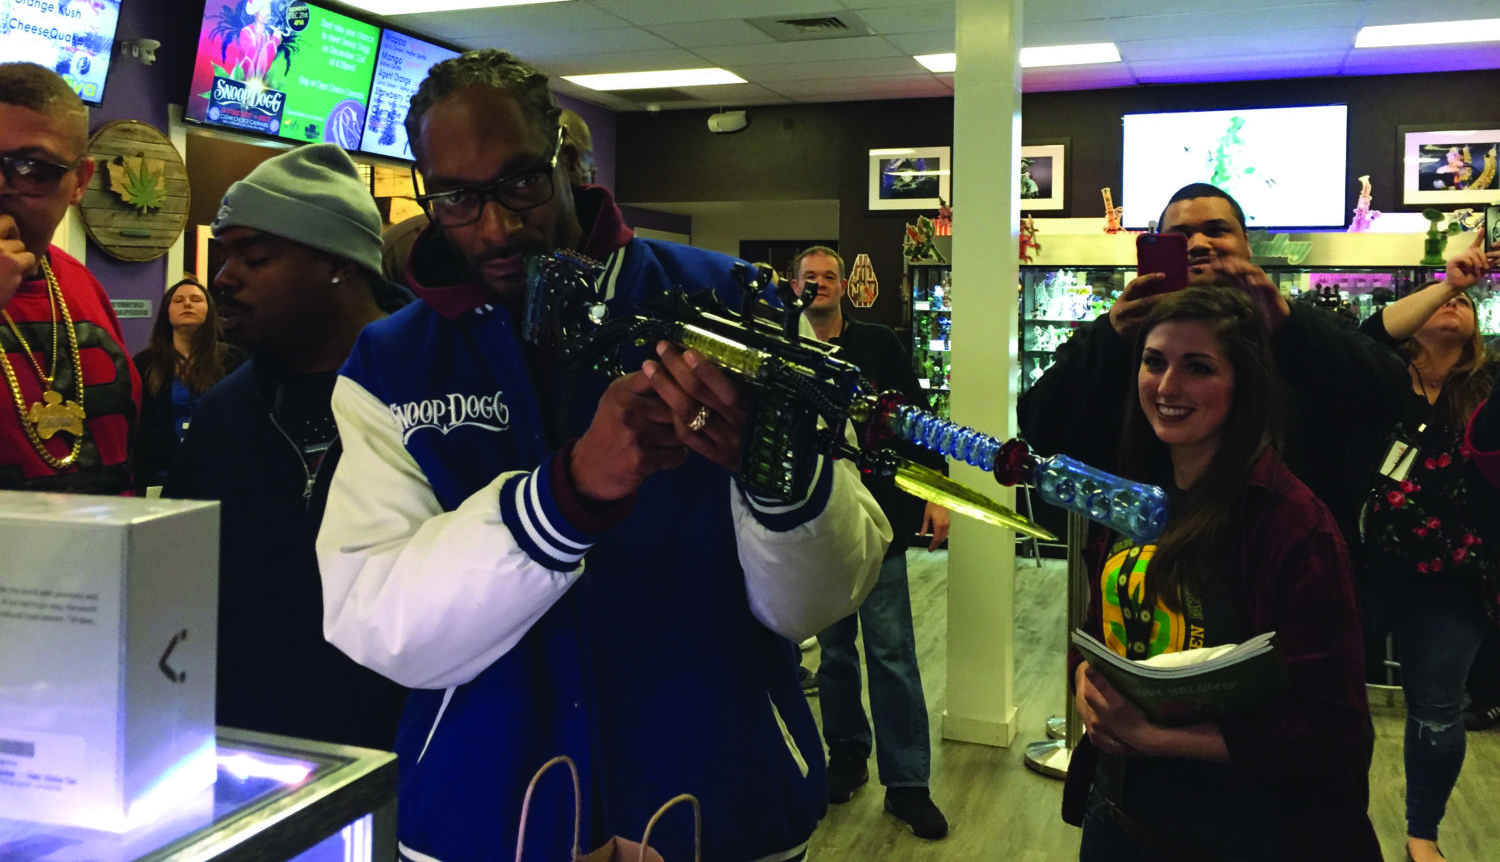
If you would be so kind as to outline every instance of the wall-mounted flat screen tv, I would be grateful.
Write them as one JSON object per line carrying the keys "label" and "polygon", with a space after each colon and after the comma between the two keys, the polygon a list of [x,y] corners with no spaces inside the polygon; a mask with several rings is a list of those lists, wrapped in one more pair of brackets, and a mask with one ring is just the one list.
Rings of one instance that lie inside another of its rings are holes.
{"label": "wall-mounted flat screen tv", "polygon": [[458,52],[391,30],[385,30],[382,35],[360,149],[369,153],[404,159],[413,159],[404,124],[411,98],[434,64],[458,56]]}
{"label": "wall-mounted flat screen tv", "polygon": [[70,84],[86,104],[98,107],[103,103],[105,84],[112,56],[121,0],[0,0],[0,62],[32,62],[54,70]]}
{"label": "wall-mounted flat screen tv", "polygon": [[1123,120],[1123,225],[1140,230],[1159,217],[1168,199],[1179,188],[1193,182],[1207,182],[1226,190],[1242,205],[1250,228],[1340,227],[1346,224],[1349,185],[1346,181],[1347,105],[1124,115]]}
{"label": "wall-mounted flat screen tv", "polygon": [[203,16],[186,116],[192,121],[304,142],[332,141],[351,151],[359,147],[379,39],[379,28],[302,0],[208,0]]}

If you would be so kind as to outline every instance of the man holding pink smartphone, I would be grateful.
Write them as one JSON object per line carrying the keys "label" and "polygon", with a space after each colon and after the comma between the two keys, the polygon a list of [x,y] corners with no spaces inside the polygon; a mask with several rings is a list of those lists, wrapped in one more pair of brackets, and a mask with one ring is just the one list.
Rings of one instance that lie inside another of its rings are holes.
{"label": "man holding pink smartphone", "polygon": [[[1344,444],[1356,431],[1395,423],[1386,393],[1399,390],[1407,378],[1401,359],[1392,351],[1357,332],[1329,312],[1301,303],[1290,305],[1267,274],[1252,262],[1245,217],[1239,204],[1221,188],[1197,182],[1175,192],[1162,213],[1152,250],[1144,255],[1138,272],[1106,315],[1081,328],[1058,350],[1056,363],[1019,399],[1018,422],[1027,441],[1039,455],[1066,454],[1103,469],[1115,470],[1125,400],[1137,373],[1129,358],[1136,333],[1149,311],[1173,286],[1178,266],[1186,266],[1184,286],[1216,286],[1243,292],[1257,305],[1270,331],[1285,407],[1285,463],[1332,511],[1347,542],[1356,542],[1363,465],[1352,465]],[[1186,259],[1173,258],[1173,247],[1180,248]]]}

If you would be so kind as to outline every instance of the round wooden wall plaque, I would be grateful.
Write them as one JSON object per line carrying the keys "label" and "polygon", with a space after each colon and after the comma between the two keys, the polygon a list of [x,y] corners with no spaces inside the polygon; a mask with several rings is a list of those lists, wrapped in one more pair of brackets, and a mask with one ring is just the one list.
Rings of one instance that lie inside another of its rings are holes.
{"label": "round wooden wall plaque", "polygon": [[79,208],[85,230],[94,243],[114,257],[130,261],[150,261],[165,254],[184,230],[190,203],[189,183],[184,163],[169,139],[153,126],[133,120],[113,121],[99,129],[90,140],[89,151],[97,166]]}

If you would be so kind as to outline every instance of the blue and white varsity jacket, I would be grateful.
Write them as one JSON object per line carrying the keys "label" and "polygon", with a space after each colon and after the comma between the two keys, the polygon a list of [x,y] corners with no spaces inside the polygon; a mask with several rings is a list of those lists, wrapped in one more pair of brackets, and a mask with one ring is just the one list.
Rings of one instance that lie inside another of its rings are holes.
{"label": "blue and white varsity jacket", "polygon": [[[558,442],[582,435],[608,381],[593,375],[566,375],[517,339],[509,311],[500,304],[438,310],[420,284],[423,243],[418,241],[411,275],[423,301],[366,328],[342,372],[333,401],[346,451],[334,477],[318,545],[324,588],[324,635],[358,662],[414,689],[398,735],[401,853],[414,862],[513,858],[522,796],[534,770],[554,755],[567,754],[580,764],[585,851],[613,834],[637,839],[655,809],[677,793],[693,793],[702,802],[705,861],[770,862],[799,854],[827,807],[821,743],[796,675],[795,642],[853,612],[873,584],[892,530],[849,462],[823,463],[808,500],[779,508],[749,501],[726,470],[693,454],[685,466],[649,477],[624,521],[595,534],[561,514]],[[731,258],[669,243],[631,239],[608,260],[609,305],[622,308],[668,286],[717,289],[732,300]],[[571,783],[558,773],[542,783],[532,804],[525,859],[570,859],[573,806]],[[686,812],[666,816],[651,839],[669,859],[692,859],[692,828]],[[599,219],[619,218],[606,195]]]}

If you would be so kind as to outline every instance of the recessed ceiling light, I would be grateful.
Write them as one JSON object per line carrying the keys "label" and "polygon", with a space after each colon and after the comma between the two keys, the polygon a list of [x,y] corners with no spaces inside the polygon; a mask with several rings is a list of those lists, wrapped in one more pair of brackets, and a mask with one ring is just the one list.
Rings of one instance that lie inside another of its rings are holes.
{"label": "recessed ceiling light", "polygon": [[567,2],[567,0],[344,0],[348,5],[356,7],[377,15],[388,16],[422,13],[454,11],[507,6],[531,5],[544,3]]}
{"label": "recessed ceiling light", "polygon": [[1031,68],[1121,62],[1121,58],[1115,43],[1090,43],[1084,44],[1021,48],[1020,54],[1020,65],[1024,68]]}
{"label": "recessed ceiling light", "polygon": [[[1085,44],[1022,48],[1020,52],[1020,66],[1028,68],[1120,62],[1121,58],[1114,43],[1091,43]],[[919,63],[935,73],[951,73],[955,71],[956,53],[913,56]]]}
{"label": "recessed ceiling light", "polygon": [[1364,27],[1357,33],[1354,46],[1360,48],[1449,44],[1495,41],[1500,41],[1500,18],[1459,21],[1435,22]]}
{"label": "recessed ceiling light", "polygon": [[564,80],[597,91],[609,91],[718,85],[746,83],[745,79],[722,68],[701,68],[696,69],[562,76]]}
{"label": "recessed ceiling light", "polygon": [[956,53],[942,53],[940,54],[918,55],[912,58],[934,73],[953,73],[956,65]]}

